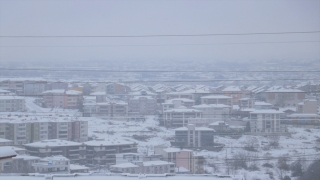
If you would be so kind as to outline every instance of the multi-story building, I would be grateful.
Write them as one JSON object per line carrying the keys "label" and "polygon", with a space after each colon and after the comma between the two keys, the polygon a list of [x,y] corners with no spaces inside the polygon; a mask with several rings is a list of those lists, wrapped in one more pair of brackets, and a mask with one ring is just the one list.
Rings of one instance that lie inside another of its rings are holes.
{"label": "multi-story building", "polygon": [[297,113],[306,114],[316,114],[318,113],[318,109],[317,100],[315,99],[306,99],[304,100],[303,101],[303,102],[298,103],[296,107],[296,111]]}
{"label": "multi-story building", "polygon": [[166,161],[175,163],[176,167],[179,168],[183,167],[189,171],[189,173],[196,174],[200,174],[204,173],[204,161],[205,161],[203,156],[195,155],[193,151],[192,150],[177,148],[168,147],[160,146],[155,146],[154,148],[155,154],[157,154],[161,155],[163,160]]}
{"label": "multi-story building", "polygon": [[240,88],[236,86],[230,86],[228,87],[227,87],[224,89],[222,91],[224,95],[232,97],[232,100],[234,105],[238,105],[239,99],[241,99],[243,96],[243,94]]}
{"label": "multi-story building", "polygon": [[144,115],[153,115],[156,113],[157,103],[157,99],[150,96],[136,96],[128,100],[128,112],[129,114]]}
{"label": "multi-story building", "polygon": [[274,109],[269,109],[267,110],[257,110],[250,112],[250,126],[251,132],[256,133],[276,133],[285,132],[285,130],[281,125],[281,115],[285,114],[281,111],[273,110]]}
{"label": "multi-story building", "polygon": [[258,102],[254,102],[254,107],[252,108],[259,110],[267,109],[271,109],[272,108],[272,104],[261,101],[256,101]]}
{"label": "multi-story building", "polygon": [[57,174],[55,173],[62,174],[69,174],[70,172],[70,160],[67,158],[60,155],[56,155],[58,156],[47,157],[40,159],[39,162],[33,163],[32,165],[34,168],[36,173],[49,174]]}
{"label": "multi-story building", "polygon": [[140,174],[157,174],[174,173],[175,171],[175,164],[170,162],[162,161],[145,161],[147,162],[139,161],[134,161],[136,162],[131,162],[120,164],[118,164],[110,166],[111,172],[121,173]]}
{"label": "multi-story building", "polygon": [[164,125],[164,126],[169,127],[181,127],[186,126],[189,122],[189,120],[196,119],[201,119],[202,117],[202,111],[194,109],[188,109],[184,107],[180,107],[179,109],[171,109],[164,111],[163,117]]}
{"label": "multi-story building", "polygon": [[107,94],[128,94],[126,93],[130,92],[130,88],[127,86],[123,84],[119,83],[110,83],[106,85],[106,90]]}
{"label": "multi-story building", "polygon": [[86,145],[86,153],[87,151],[86,158],[86,163],[88,164],[92,164],[109,165],[116,164],[116,155],[114,154],[123,153],[136,153],[137,151],[137,147],[135,143],[127,141],[121,140],[113,140],[95,139],[97,140],[88,141],[83,143]]}
{"label": "multi-story building", "polygon": [[303,101],[305,98],[305,92],[297,89],[286,89],[280,88],[282,89],[270,89],[266,91],[265,90],[266,98],[266,102],[279,107],[291,106],[295,106],[299,103]]}
{"label": "multi-story building", "polygon": [[304,114],[299,113],[295,113],[293,114],[287,115],[285,120],[282,120],[282,123],[288,124],[301,125],[314,125],[319,126],[320,124],[320,115],[316,114],[310,114],[302,113]]}
{"label": "multi-story building", "polygon": [[35,96],[43,94],[41,93],[45,91],[46,91],[47,85],[47,81],[24,81],[23,84],[23,95],[31,96]]}
{"label": "multi-story building", "polygon": [[205,96],[201,97],[201,104],[222,104],[227,105],[231,107],[233,106],[233,102],[231,97],[230,96],[218,95],[212,95],[208,96]]}
{"label": "multi-story building", "polygon": [[177,98],[175,99],[171,99],[167,100],[163,103],[161,103],[162,107],[162,112],[166,111],[166,110],[179,108],[181,106],[188,107],[186,108],[191,108],[195,105],[195,101],[191,99],[181,98]]}
{"label": "multi-story building", "polygon": [[199,105],[193,106],[193,108],[198,110],[202,111],[202,119],[208,120],[206,121],[209,123],[211,123],[217,121],[225,120],[229,119],[231,110],[231,107],[227,105],[221,104],[203,104]]}
{"label": "multi-story building", "polygon": [[12,158],[12,162],[10,163],[8,169],[4,172],[9,173],[35,173],[35,170],[32,164],[37,163],[38,163],[41,158],[39,157],[27,155],[23,154],[24,155],[17,155],[17,156]]}
{"label": "multi-story building", "polygon": [[42,140],[51,139],[60,139],[76,141],[80,142],[87,141],[88,137],[88,121],[76,120],[53,121],[47,120],[35,121],[31,121],[27,122],[22,120],[15,120],[11,121],[7,119],[1,122],[0,123],[0,138],[5,138],[11,140],[16,145],[22,145],[22,144],[34,142]]}
{"label": "multi-story building", "polygon": [[253,108],[255,100],[251,98],[242,98],[238,100],[239,109],[244,109]]}
{"label": "multi-story building", "polygon": [[43,103],[44,107],[49,108],[60,108],[75,109],[80,108],[81,105],[82,107],[82,93],[78,91],[72,90],[64,91],[66,90],[60,89],[54,89],[56,90],[51,90],[43,92]]}
{"label": "multi-story building", "polygon": [[195,101],[195,104],[200,104],[201,102],[201,97],[211,95],[209,94],[213,94],[209,91],[208,91],[200,89],[190,89],[188,90],[187,90],[179,92],[174,92],[166,93],[165,99],[168,100],[170,99],[181,98],[191,99]]}
{"label": "multi-story building", "polygon": [[120,102],[103,102],[99,103],[84,103],[84,109],[83,116],[90,117],[90,116],[95,117],[102,117],[113,118],[118,119],[127,118],[128,112],[128,103]]}
{"label": "multi-story building", "polygon": [[210,128],[204,127],[196,127],[192,124],[188,124],[187,127],[182,127],[175,129],[175,142],[173,142],[174,145],[180,147],[204,147],[213,146],[214,142],[214,134],[215,130]]}
{"label": "multi-story building", "polygon": [[9,96],[5,95],[7,96],[0,96],[0,112],[21,112],[26,110],[25,101],[26,100],[22,97],[16,96]]}
{"label": "multi-story building", "polygon": [[121,153],[137,153],[137,145],[132,142],[121,140],[109,140],[99,139],[85,142],[81,143],[62,140],[54,139],[52,140],[45,140],[37,142],[24,145],[27,151],[27,153],[33,156],[44,157],[56,155],[62,155],[66,157],[71,160],[71,162],[75,163],[84,164],[92,164],[109,165],[116,164],[116,154]]}

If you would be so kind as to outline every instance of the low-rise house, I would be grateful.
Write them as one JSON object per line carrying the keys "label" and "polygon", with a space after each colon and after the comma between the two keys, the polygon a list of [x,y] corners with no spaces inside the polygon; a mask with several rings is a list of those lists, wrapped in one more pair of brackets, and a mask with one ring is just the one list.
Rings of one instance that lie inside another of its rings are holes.
{"label": "low-rise house", "polygon": [[1,173],[5,170],[6,170],[7,167],[9,167],[11,162],[12,162],[12,158],[17,156],[17,154],[12,148],[7,146],[2,146],[4,147],[0,147],[0,173]]}
{"label": "low-rise house", "polygon": [[70,160],[67,158],[60,155],[56,156],[46,157],[39,160],[39,162],[35,163],[31,164],[34,168],[36,173],[49,174],[70,174]]}

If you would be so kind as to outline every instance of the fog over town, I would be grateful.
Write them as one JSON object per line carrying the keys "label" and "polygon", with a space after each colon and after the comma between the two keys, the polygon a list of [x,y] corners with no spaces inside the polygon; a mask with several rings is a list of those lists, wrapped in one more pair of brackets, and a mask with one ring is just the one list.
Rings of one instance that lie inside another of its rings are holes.
{"label": "fog over town", "polygon": [[96,1],[82,0],[57,1],[45,0],[13,1],[0,0],[0,179],[12,180],[51,179],[98,180],[102,179],[127,180],[135,179],[174,180],[212,179],[251,180],[319,180],[320,173],[320,1],[265,1],[241,1],[174,0],[148,1],[142,0]]}

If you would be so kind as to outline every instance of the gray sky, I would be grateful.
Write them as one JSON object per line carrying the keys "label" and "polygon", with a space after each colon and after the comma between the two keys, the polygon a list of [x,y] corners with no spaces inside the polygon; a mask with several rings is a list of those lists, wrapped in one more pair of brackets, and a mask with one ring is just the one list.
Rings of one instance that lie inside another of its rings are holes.
{"label": "gray sky", "polygon": [[[78,0],[74,1],[57,0],[53,1],[35,0],[0,0],[0,36],[15,35],[126,35],[179,34],[232,33],[267,32],[308,31],[320,30],[320,0],[314,0],[261,0],[257,1],[205,0],[160,0],[126,1],[116,0],[112,1],[104,0]],[[198,60],[244,60],[291,59],[300,60],[320,58],[320,42],[282,43],[252,44],[258,42],[320,41],[320,33],[314,34],[236,36],[192,37],[119,38],[0,38],[0,61],[44,61],[48,60],[63,61],[80,61],[105,60],[148,60],[152,59],[179,60],[189,59]]]}

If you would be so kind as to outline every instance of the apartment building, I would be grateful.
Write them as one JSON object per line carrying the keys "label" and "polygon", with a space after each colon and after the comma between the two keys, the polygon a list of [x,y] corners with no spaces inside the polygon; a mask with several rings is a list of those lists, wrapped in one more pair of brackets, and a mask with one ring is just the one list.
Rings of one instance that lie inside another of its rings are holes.
{"label": "apartment building", "polygon": [[24,81],[23,84],[23,95],[31,96],[35,96],[43,94],[41,93],[45,91],[46,91],[47,85],[47,81]]}
{"label": "apartment building", "polygon": [[266,98],[266,102],[269,103],[270,103],[275,106],[282,107],[291,106],[295,106],[299,103],[303,101],[305,98],[305,92],[297,89],[286,89],[283,88],[279,89],[270,89],[266,91],[265,90]]}
{"label": "apartment building", "polygon": [[201,97],[211,95],[209,94],[213,94],[209,91],[208,91],[200,89],[190,89],[188,90],[187,90],[179,92],[174,92],[166,93],[165,98],[166,100],[178,98],[182,98],[191,99],[195,101],[195,104],[200,104],[201,102]]}
{"label": "apartment building", "polygon": [[15,93],[19,94],[23,94],[23,83],[25,80],[26,79],[18,78],[11,78],[9,79],[0,79],[0,89],[8,90]]}
{"label": "apartment building", "polygon": [[203,156],[195,155],[195,153],[191,150],[186,149],[176,148],[161,146],[155,146],[154,149],[154,153],[162,156],[164,161],[173,162],[177,168],[183,167],[189,171],[189,173],[196,174],[200,174],[204,173],[204,164],[205,160]]}
{"label": "apartment building", "polygon": [[88,137],[88,121],[74,120],[66,121],[68,120],[58,121],[52,121],[48,120],[36,121],[31,121],[27,122],[23,120],[13,120],[15,121],[5,120],[0,123],[0,138],[5,138],[9,140],[13,141],[14,145],[22,145],[22,144],[34,142],[42,140],[51,139],[60,139],[76,141],[80,142],[87,141]]}
{"label": "apartment building", "polygon": [[222,104],[227,105],[231,107],[233,106],[233,100],[230,96],[218,95],[211,95],[209,96],[205,96],[201,97],[201,104]]}
{"label": "apartment building", "polygon": [[46,89],[47,90],[54,90],[59,89],[67,91],[68,89],[68,83],[66,82],[51,82],[47,84]]}
{"label": "apartment building", "polygon": [[281,111],[274,110],[272,109],[267,109],[269,110],[263,109],[265,110],[257,110],[250,112],[250,126],[251,132],[256,133],[276,133],[285,132],[285,130],[281,125],[281,115],[285,114]]}
{"label": "apartment building", "polygon": [[231,110],[231,107],[227,105],[221,104],[201,104],[199,105],[193,106],[193,108],[198,110],[202,111],[202,119],[208,120],[207,121],[208,123],[212,123],[216,121],[226,120],[229,119]]}
{"label": "apartment building", "polygon": [[164,112],[163,116],[164,126],[169,127],[181,127],[186,126],[189,122],[189,120],[196,119],[201,119],[202,117],[202,111],[194,109],[188,109],[185,107],[181,107],[176,109],[171,109],[164,111]]}
{"label": "apartment building", "polygon": [[272,104],[261,101],[256,101],[258,102],[254,102],[254,107],[253,108],[258,110],[271,109],[272,108]]}
{"label": "apartment building", "polygon": [[136,96],[134,97],[129,99],[128,102],[128,112],[129,114],[144,115],[153,115],[156,113],[157,103],[157,99],[150,96]]}
{"label": "apartment building", "polygon": [[182,98],[174,98],[176,99],[171,99],[167,100],[163,103],[161,103],[162,108],[162,112],[163,112],[170,109],[174,109],[178,108],[182,106],[189,108],[191,108],[195,105],[195,101],[190,99]]}
{"label": "apartment building", "polygon": [[175,129],[175,142],[171,143],[175,146],[182,147],[204,147],[213,146],[214,142],[214,134],[215,130],[210,128],[204,127],[197,127],[193,124],[188,124],[186,127],[182,127]]}
{"label": "apartment building", "polygon": [[35,173],[35,168],[31,165],[40,161],[38,160],[42,159],[40,157],[32,156],[24,154],[22,155],[17,155],[17,156],[12,158],[12,162],[8,164],[8,166],[6,170],[4,171],[7,173]]}
{"label": "apartment building", "polygon": [[305,114],[317,114],[318,112],[318,107],[317,100],[315,99],[306,99],[301,102],[297,104],[296,108],[296,112],[298,113]]}
{"label": "apartment building", "polygon": [[120,164],[118,164],[110,166],[111,172],[120,173],[140,174],[157,174],[174,173],[175,171],[175,164],[170,162],[162,161],[148,161],[144,162],[140,161],[134,161],[136,162],[131,162]]}
{"label": "apartment building", "polygon": [[45,174],[70,174],[70,160],[67,158],[60,155],[56,155],[58,156],[47,157],[40,159],[39,162],[33,163],[32,165],[34,168],[36,173]]}
{"label": "apartment building", "polygon": [[294,114],[287,115],[285,120],[282,120],[282,123],[288,124],[299,125],[314,125],[319,126],[320,124],[320,115],[316,114],[298,113],[292,113]]}
{"label": "apartment building", "polygon": [[108,83],[110,84],[106,84],[106,91],[104,91],[108,94],[126,94],[132,90],[129,89],[131,88],[123,84],[119,83]]}
{"label": "apartment building", "polygon": [[137,146],[135,143],[127,141],[113,139],[115,140],[95,139],[97,140],[88,141],[83,143],[86,145],[86,163],[88,164],[92,164],[109,165],[116,164],[116,154],[121,153],[136,153],[137,151]]}
{"label": "apartment building", "polygon": [[119,119],[123,118],[125,119],[128,115],[128,103],[120,102],[102,102],[100,103],[85,103],[83,104],[84,108],[83,116],[88,117],[92,116],[93,117],[103,117]]}
{"label": "apartment building", "polygon": [[0,96],[0,112],[19,112],[26,111],[25,100],[23,97],[6,95],[4,96]]}
{"label": "apartment building", "polygon": [[228,96],[232,97],[232,101],[234,105],[238,105],[239,99],[243,98],[243,93],[239,87],[235,86],[231,86],[224,88],[222,91],[225,96]]}
{"label": "apartment building", "polygon": [[70,159],[72,163],[87,164],[94,164],[107,165],[116,164],[116,154],[121,153],[137,153],[137,144],[128,141],[120,140],[115,139],[111,140],[98,139],[81,143],[62,140],[54,139],[52,140],[45,140],[33,143],[26,144],[24,145],[26,149],[28,154],[33,156],[44,157],[56,155],[62,155]]}
{"label": "apartment building", "polygon": [[43,106],[47,108],[58,108],[75,109],[80,108],[78,107],[82,106],[82,92],[71,90],[66,91],[62,89],[54,89],[56,90],[51,90],[43,92]]}
{"label": "apartment building", "polygon": [[244,109],[253,108],[255,100],[251,98],[242,98],[238,100],[239,109]]}

